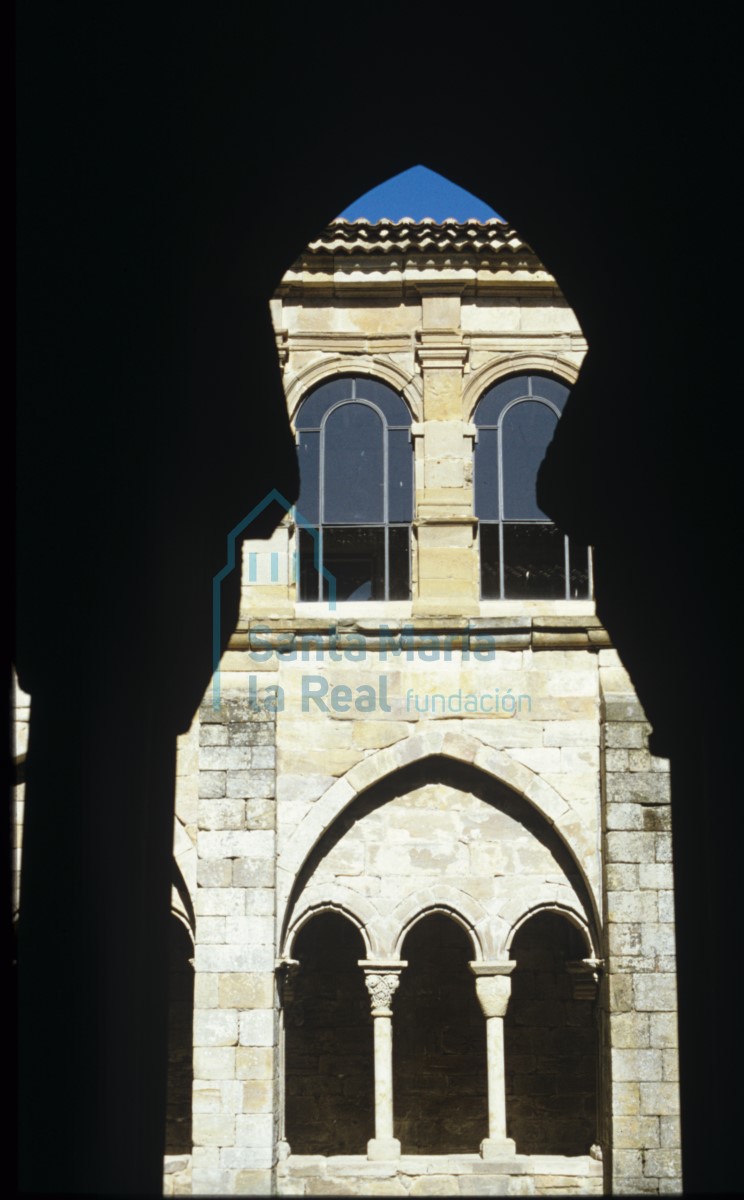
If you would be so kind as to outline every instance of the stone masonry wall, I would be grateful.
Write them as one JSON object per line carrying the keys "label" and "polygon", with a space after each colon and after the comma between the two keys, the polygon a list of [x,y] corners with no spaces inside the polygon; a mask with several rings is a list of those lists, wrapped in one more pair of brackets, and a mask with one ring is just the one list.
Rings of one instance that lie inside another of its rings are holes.
{"label": "stone masonry wall", "polygon": [[649,726],[630,685],[620,691],[625,680],[614,652],[602,651],[600,659],[600,676],[603,698],[603,751],[605,895],[607,954],[604,993],[606,1052],[611,1078],[604,1083],[610,1099],[605,1114],[604,1143],[611,1145],[606,1186],[616,1194],[647,1192],[677,1192],[681,1190],[675,958],[670,800],[668,762],[651,757],[647,744]]}
{"label": "stone masonry wall", "polygon": [[278,1138],[278,1011],[274,973],[275,865],[275,722],[265,709],[253,710],[246,696],[223,695],[219,711],[214,711],[209,693],[201,708],[199,767],[199,815],[196,914],[194,1044],[193,1189],[196,1194],[269,1194]]}

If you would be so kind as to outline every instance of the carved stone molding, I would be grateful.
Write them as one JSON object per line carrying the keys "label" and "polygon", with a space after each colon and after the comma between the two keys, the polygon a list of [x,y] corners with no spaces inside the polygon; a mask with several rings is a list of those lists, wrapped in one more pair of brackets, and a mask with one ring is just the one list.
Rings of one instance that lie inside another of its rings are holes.
{"label": "carved stone molding", "polygon": [[566,962],[566,969],[570,976],[572,985],[572,995],[574,999],[592,1001],[596,999],[600,977],[604,964],[604,960],[593,958]]}
{"label": "carved stone molding", "polygon": [[381,962],[377,963],[364,960],[358,964],[364,968],[366,986],[370,996],[373,1016],[392,1016],[392,998],[399,985],[401,971],[408,963],[399,960],[394,963]]}
{"label": "carved stone molding", "polygon": [[293,1001],[297,976],[301,964],[298,960],[283,958],[276,963],[275,971],[280,999],[283,1008]]}

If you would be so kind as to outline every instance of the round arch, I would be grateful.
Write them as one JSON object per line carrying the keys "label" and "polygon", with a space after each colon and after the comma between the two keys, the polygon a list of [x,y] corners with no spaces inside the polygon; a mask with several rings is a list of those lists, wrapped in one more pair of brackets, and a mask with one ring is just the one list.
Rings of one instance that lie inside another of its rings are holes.
{"label": "round arch", "polygon": [[580,367],[559,354],[527,352],[504,355],[496,361],[492,360],[467,377],[463,389],[463,416],[466,421],[472,421],[476,407],[483,394],[491,387],[507,377],[535,372],[550,374],[571,388],[579,378]]}
{"label": "round arch", "polygon": [[394,388],[401,396],[407,405],[414,421],[421,420],[423,411],[423,393],[421,380],[403,369],[393,362],[380,356],[370,355],[355,355],[353,359],[341,354],[325,355],[322,361],[310,364],[300,370],[290,379],[285,376],[285,389],[290,420],[294,421],[298,409],[306,394],[313,388],[342,374],[350,373],[376,378]]}

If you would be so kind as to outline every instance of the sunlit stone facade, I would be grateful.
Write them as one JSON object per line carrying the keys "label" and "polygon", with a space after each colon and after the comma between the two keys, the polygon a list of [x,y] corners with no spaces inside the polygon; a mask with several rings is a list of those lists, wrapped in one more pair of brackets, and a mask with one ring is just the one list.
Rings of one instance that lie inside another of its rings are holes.
{"label": "sunlit stone facade", "polygon": [[167,1194],[554,1194],[680,1190],[669,772],[647,749],[648,727],[630,681],[595,614],[587,549],[568,545],[534,506],[534,476],[546,430],[578,375],[587,343],[556,282],[517,233],[501,222],[333,223],[284,275],[271,305],[288,408],[297,431],[303,483],[296,511],[276,493],[265,501],[281,519],[268,541],[250,537],[257,512],[226,536],[225,572],[242,570],[241,617],[190,731],[179,742],[173,909],[171,1058],[165,1186]]}

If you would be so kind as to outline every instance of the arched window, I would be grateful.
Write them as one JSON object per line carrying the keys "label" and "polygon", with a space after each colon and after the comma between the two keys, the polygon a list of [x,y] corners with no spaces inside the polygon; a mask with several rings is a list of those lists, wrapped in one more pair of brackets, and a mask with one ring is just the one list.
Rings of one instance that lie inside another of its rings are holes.
{"label": "arched window", "polygon": [[286,1137],[294,1154],[352,1155],[365,1153],[367,1143],[374,1133],[374,1095],[373,1032],[369,995],[358,962],[366,957],[362,937],[347,918],[336,912],[323,912],[313,917],[299,932],[293,949],[299,967],[284,995],[286,1086],[285,1121]]}
{"label": "arched window", "polygon": [[511,977],[511,996],[504,1022],[507,1127],[519,1154],[585,1155],[597,1138],[597,1024],[592,988],[584,995],[576,986],[577,975],[570,968],[580,966],[588,951],[582,936],[561,914],[543,910],[530,918],[519,929],[512,944],[510,957],[517,962]]}
{"label": "arched window", "polygon": [[301,486],[298,504],[299,596],[302,601],[332,599],[329,575],[335,580],[335,600],[389,600],[410,598],[410,531],[413,497],[413,456],[408,408],[400,396],[387,384],[362,376],[338,378],[316,387],[302,402],[296,420]]}
{"label": "arched window", "polygon": [[479,521],[481,576],[481,594],[484,599],[583,599],[591,596],[591,564],[588,549],[572,545],[536,503],[536,476],[570,390],[564,383],[547,376],[532,374],[504,379],[485,393],[477,405],[474,418],[477,429],[474,472],[475,514]]}
{"label": "arched window", "polygon": [[408,964],[401,974],[400,988],[394,1000],[393,1025],[395,1128],[404,1154],[473,1154],[488,1132],[488,1113],[486,1059],[486,1029],[469,965],[474,947],[464,930],[447,915],[436,912],[425,917],[406,935],[402,955]]}

